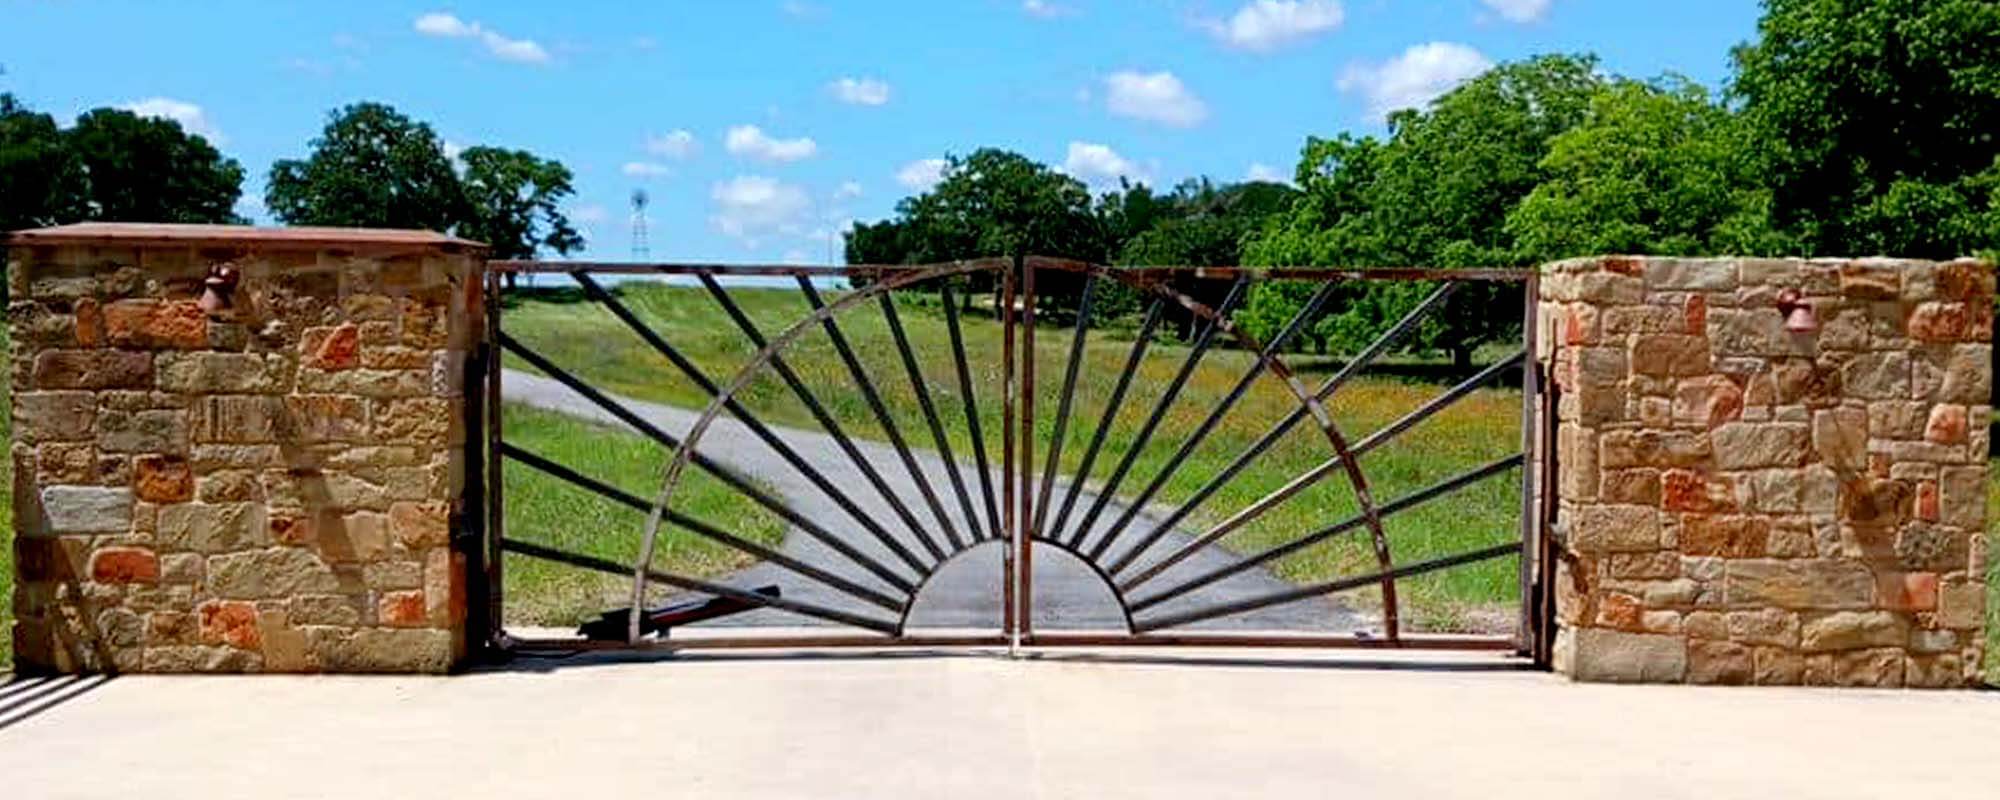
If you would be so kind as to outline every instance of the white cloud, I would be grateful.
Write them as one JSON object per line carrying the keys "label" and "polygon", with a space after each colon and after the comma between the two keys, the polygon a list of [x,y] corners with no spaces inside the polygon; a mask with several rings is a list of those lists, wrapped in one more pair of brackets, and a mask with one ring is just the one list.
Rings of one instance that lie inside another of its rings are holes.
{"label": "white cloud", "polygon": [[891,88],[886,82],[872,78],[861,78],[843,77],[829,84],[828,88],[839,101],[852,105],[879,106],[886,104],[890,100]]}
{"label": "white cloud", "polygon": [[443,151],[446,157],[452,161],[457,162],[465,149],[465,145],[449,139],[445,139],[441,143]]}
{"label": "white cloud", "polygon": [[413,24],[414,30],[427,36],[443,38],[470,38],[479,40],[493,56],[507,61],[538,64],[549,62],[549,54],[534,40],[510,38],[477,22],[468,22],[448,13],[432,12],[418,17]]}
{"label": "white cloud", "polygon": [[1431,42],[1410,47],[1393,59],[1377,64],[1357,64],[1344,71],[1336,84],[1342,92],[1360,92],[1366,98],[1370,116],[1384,116],[1396,110],[1407,108],[1421,108],[1460,83],[1485,71],[1492,66],[1492,61],[1478,51],[1466,45],[1446,42]]}
{"label": "white cloud", "polygon": [[1038,18],[1047,19],[1073,15],[1076,11],[1069,6],[1041,0],[1023,0],[1021,7],[1024,13]]}
{"label": "white cloud", "polygon": [[588,225],[605,223],[609,218],[608,210],[602,205],[596,204],[587,204],[574,207],[569,213],[569,218],[577,223]]}
{"label": "white cloud", "polygon": [[798,19],[817,19],[825,16],[827,10],[819,5],[798,0],[787,0],[779,4],[780,10],[788,16]]}
{"label": "white cloud", "polygon": [[740,125],[728,129],[725,138],[725,148],[730,154],[771,162],[791,162],[811,157],[817,153],[817,144],[810,138],[779,139],[770,136],[756,125]]}
{"label": "white cloud", "polygon": [[205,110],[197,104],[172,98],[154,97],[125,103],[118,107],[140,116],[167,119],[177,122],[185,131],[207,138],[212,144],[221,145],[225,140],[219,130],[206,115]]}
{"label": "white cloud", "polygon": [[1108,110],[1113,114],[1175,127],[1191,127],[1203,121],[1207,115],[1206,105],[1182,84],[1180,80],[1168,71],[1148,73],[1121,71],[1106,77]]}
{"label": "white cloud", "polygon": [[781,259],[782,263],[797,265],[810,264],[810,256],[802,248],[792,248],[787,250],[782,254]]}
{"label": "white cloud", "polygon": [[1525,23],[1537,21],[1545,17],[1553,4],[1553,0],[1482,0],[1483,4],[1510,22]]}
{"label": "white cloud", "polygon": [[693,156],[699,149],[699,144],[694,134],[684,129],[677,129],[664,135],[646,137],[645,150],[651,154],[671,159],[680,160]]}
{"label": "white cloud", "polygon": [[1062,171],[1093,185],[1114,185],[1121,177],[1137,181],[1149,180],[1149,171],[1121,155],[1106,145],[1079,141],[1070,141]]}
{"label": "white cloud", "polygon": [[1228,46],[1251,51],[1267,52],[1338,28],[1344,22],[1344,7],[1336,0],[1255,0],[1242,6],[1226,20],[1210,20],[1205,25],[1213,35]]}
{"label": "white cloud", "polygon": [[711,196],[715,209],[710,219],[712,225],[723,234],[743,241],[747,246],[756,247],[758,237],[775,234],[796,235],[802,232],[804,220],[810,211],[812,204],[806,190],[799,186],[763,176],[742,175],[712,185]]}
{"label": "white cloud", "polygon": [[860,197],[863,193],[863,188],[860,183],[850,180],[840,184],[833,194],[833,200],[841,201]]}
{"label": "white cloud", "polygon": [[672,174],[672,169],[663,164],[645,161],[632,161],[624,164],[621,168],[621,173],[628,177],[643,179],[659,178],[666,177]]}
{"label": "white cloud", "polygon": [[1245,177],[1246,181],[1261,182],[1282,183],[1291,184],[1292,176],[1261,162],[1254,162],[1247,168]]}
{"label": "white cloud", "polygon": [[929,158],[911,162],[905,165],[895,173],[895,180],[907,189],[918,192],[928,191],[941,181],[947,162],[941,158]]}

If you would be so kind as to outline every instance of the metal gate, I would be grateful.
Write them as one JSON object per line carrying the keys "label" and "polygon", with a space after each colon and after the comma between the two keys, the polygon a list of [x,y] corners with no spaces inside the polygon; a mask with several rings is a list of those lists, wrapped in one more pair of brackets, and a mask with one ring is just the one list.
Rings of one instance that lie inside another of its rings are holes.
{"label": "metal gate", "polygon": [[[1545,396],[1533,359],[1534,273],[1514,270],[1125,268],[1030,256],[918,266],[810,267],[502,261],[489,266],[488,342],[514,366],[538,372],[670,454],[649,498],[514,443],[503,434],[504,370],[487,370],[484,579],[492,641],[516,650],[602,648],[1205,645],[1545,650],[1540,519],[1531,452],[1544,449]],[[1523,285],[1523,347],[1445,386],[1358,437],[1341,424],[1341,389],[1434,321],[1456,291],[1494,283]],[[591,364],[563,364],[511,335],[502,310],[502,276],[560,274],[657,357],[658,377],[699,391],[700,412],[664,421],[590,378]],[[1367,456],[1492,383],[1519,374],[1521,435],[1498,457],[1432,477],[1424,487],[1376,498]],[[609,559],[507,535],[502,470],[529,469],[645,515],[636,559]],[[606,614],[592,638],[510,635],[502,622],[502,564],[507,554],[630,578],[629,610]],[[1509,557],[1518,560],[1519,615],[1511,635],[1410,632],[1400,586],[1431,574]],[[1513,475],[1521,488],[1509,529],[1476,546],[1400,560],[1391,522],[1426,504]],[[1369,281],[1400,281],[1422,299],[1343,360],[1314,359],[1324,379],[1294,370],[1290,354],[1343,292]],[[638,278],[679,284],[677,302],[712,303],[749,355],[727,369],[703,364],[621,299],[618,283]],[[912,618],[939,575],[963,560],[992,573],[998,620],[925,625]],[[785,619],[782,629],[659,628],[645,612],[665,591]],[[1090,625],[1055,628],[1037,588],[1038,568],[1090,576],[1115,607]],[[683,499],[697,480],[783,522],[783,541],[765,544],[704,519]],[[743,573],[693,575],[658,563],[669,530],[722,546],[757,566]],[[1281,283],[1307,298],[1260,342],[1237,322],[1259,283]],[[1312,619],[1323,597],[1361,591],[1375,623],[1332,630]],[[1274,579],[1280,565],[1320,552],[1362,561],[1345,574]],[[740,302],[750,292],[787,292],[800,312],[778,326]],[[1265,414],[1252,425],[1233,418],[1249,397]],[[1261,621],[1297,619],[1305,629],[1273,630]],[[1219,448],[1208,440],[1225,427],[1237,441]],[[1202,397],[1182,396],[1202,369]]]}

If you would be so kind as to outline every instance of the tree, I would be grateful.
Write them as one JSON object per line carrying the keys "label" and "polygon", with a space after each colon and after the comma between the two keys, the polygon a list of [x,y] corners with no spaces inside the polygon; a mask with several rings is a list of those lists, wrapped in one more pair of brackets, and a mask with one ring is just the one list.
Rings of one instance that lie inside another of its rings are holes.
{"label": "tree", "polygon": [[22,106],[11,93],[0,93],[0,231],[49,226],[84,218],[88,212],[85,182],[81,165],[65,145],[59,128],[51,115],[34,112]]}
{"label": "tree", "polygon": [[358,227],[412,228],[448,232],[470,216],[465,189],[445,153],[441,140],[429,125],[414,121],[381,103],[358,103],[333,112],[321,136],[311,141],[312,154],[304,160],[287,159],[274,162],[268,181],[266,205],[279,219],[289,224]]}
{"label": "tree", "polygon": [[1506,225],[1526,263],[1605,253],[1679,255],[1719,254],[1782,255],[1793,249],[1771,220],[1771,193],[1764,184],[1762,159],[1740,117],[1712,101],[1705,88],[1672,76],[1654,84],[1620,79],[1598,90],[1582,123],[1553,137],[1540,167],[1548,177],[1507,215]]}
{"label": "tree", "polygon": [[527,151],[480,146],[468,148],[460,155],[465,168],[462,182],[469,214],[465,223],[458,228],[458,234],[489,244],[493,257],[505,259],[528,259],[545,249],[564,255],[582,248],[583,240],[559,209],[559,202],[573,194],[571,172],[558,161],[540,159]]}
{"label": "tree", "polygon": [[[1304,195],[1286,215],[1260,233],[1245,251],[1252,263],[1269,265],[1483,267],[1516,266],[1522,257],[1505,225],[1508,212],[1545,179],[1542,166],[1551,138],[1581,122],[1602,79],[1597,76],[1595,59],[1585,56],[1545,56],[1498,66],[1438,98],[1429,109],[1399,111],[1391,116],[1388,139],[1343,137],[1309,140],[1297,173]],[[1518,286],[1475,286],[1456,292],[1445,308],[1417,333],[1417,346],[1448,350],[1458,371],[1470,370],[1472,351],[1480,344],[1518,330],[1518,315],[1494,310],[1521,308]],[[1380,330],[1415,304],[1426,288],[1384,285],[1344,291],[1331,305],[1335,323],[1319,322],[1315,329],[1326,334]],[[1259,320],[1289,319],[1277,295],[1251,304],[1264,310]],[[1352,296],[1353,291],[1387,293],[1367,299]]]}
{"label": "tree", "polygon": [[240,223],[233,207],[240,196],[244,169],[233,159],[226,158],[202,136],[186,132],[177,121],[141,116],[122,109],[100,108],[84,113],[64,135],[64,145],[81,166],[88,188],[88,218],[109,221],[185,223]]}
{"label": "tree", "polygon": [[1953,257],[2000,245],[2000,138],[2000,63],[1992,55],[2000,45],[2000,4],[1984,0],[1766,0],[1757,41],[1734,51],[1737,74],[1731,88],[1770,159],[1777,223],[1797,232],[1808,254]]}

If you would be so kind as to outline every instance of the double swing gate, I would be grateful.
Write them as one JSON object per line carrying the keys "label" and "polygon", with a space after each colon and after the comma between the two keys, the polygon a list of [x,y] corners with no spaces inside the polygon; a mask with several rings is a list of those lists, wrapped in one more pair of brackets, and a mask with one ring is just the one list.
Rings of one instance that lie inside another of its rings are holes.
{"label": "double swing gate", "polygon": [[[518,651],[596,648],[1195,645],[1434,648],[1545,651],[1545,554],[1533,473],[1548,403],[1533,362],[1533,273],[1514,271],[1121,268],[1033,256],[887,268],[494,261],[488,272],[487,339],[505,367],[486,370],[483,579],[492,641]],[[1522,347],[1475,371],[1411,380],[1363,379],[1476,297],[1520,303],[1479,313],[1523,316]],[[506,416],[521,403],[556,406],[622,427],[657,446],[660,460],[639,474],[601,475],[509,438]],[[504,563],[554,563],[583,581],[630,581],[578,635],[530,633],[551,620],[503,620]],[[567,547],[509,525],[505,478],[521,469],[626,510],[618,525],[561,536],[623,542],[622,547]],[[1369,301],[1361,287],[1388,281],[1408,298],[1351,354],[1309,355],[1344,304]],[[597,315],[589,327],[511,326],[503,276],[561,283],[571,313]],[[1519,606],[1485,604],[1481,627],[1450,616],[1481,588]],[[642,352],[646,366],[603,354]],[[707,559],[678,558],[703,541]],[[1524,287],[1527,301],[1493,287]]]}

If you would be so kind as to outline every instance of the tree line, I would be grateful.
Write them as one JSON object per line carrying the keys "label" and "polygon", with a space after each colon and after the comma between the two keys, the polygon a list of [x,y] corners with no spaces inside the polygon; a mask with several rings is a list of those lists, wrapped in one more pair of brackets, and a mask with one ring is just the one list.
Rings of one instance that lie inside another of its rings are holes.
{"label": "tree line", "polygon": [[[937,187],[901,201],[892,219],[856,227],[847,238],[850,263],[913,263],[1016,253],[1062,255],[1127,265],[1522,267],[1581,254],[1875,256],[1946,258],[1990,252],[2000,245],[2000,78],[2000,3],[1992,0],[1766,0],[1755,38],[1732,51],[1732,75],[1719,93],[1677,76],[1637,79],[1610,74],[1590,55],[1549,55],[1499,65],[1420,108],[1394,112],[1383,136],[1308,137],[1290,187],[1253,183],[1216,186],[1199,179],[1162,196],[1135,185],[1093,199],[1082,182],[1017,154],[988,149],[950,160]],[[1483,286],[1460,291],[1412,338],[1413,349],[1445,353],[1464,369],[1481,343],[1518,334],[1519,287]],[[1296,347],[1353,351],[1420,300],[1428,286],[1385,282],[1341,287],[1296,342]],[[1260,339],[1271,335],[1301,308],[1313,287],[1274,282],[1253,287],[1235,318]]]}
{"label": "tree line", "polygon": [[[278,160],[269,172],[264,204],[278,221],[294,225],[430,229],[487,242],[497,258],[530,258],[543,251],[565,254],[581,249],[583,240],[558,207],[573,191],[571,171],[561,163],[522,150],[488,146],[467,147],[453,158],[434,129],[384,104],[363,102],[336,109],[304,158]],[[33,111],[10,94],[0,94],[0,231],[88,221],[112,221],[228,224],[245,222],[235,208],[242,195],[243,168],[204,138],[172,120],[140,116],[128,110],[100,108],[85,112],[66,128],[49,114]]]}

